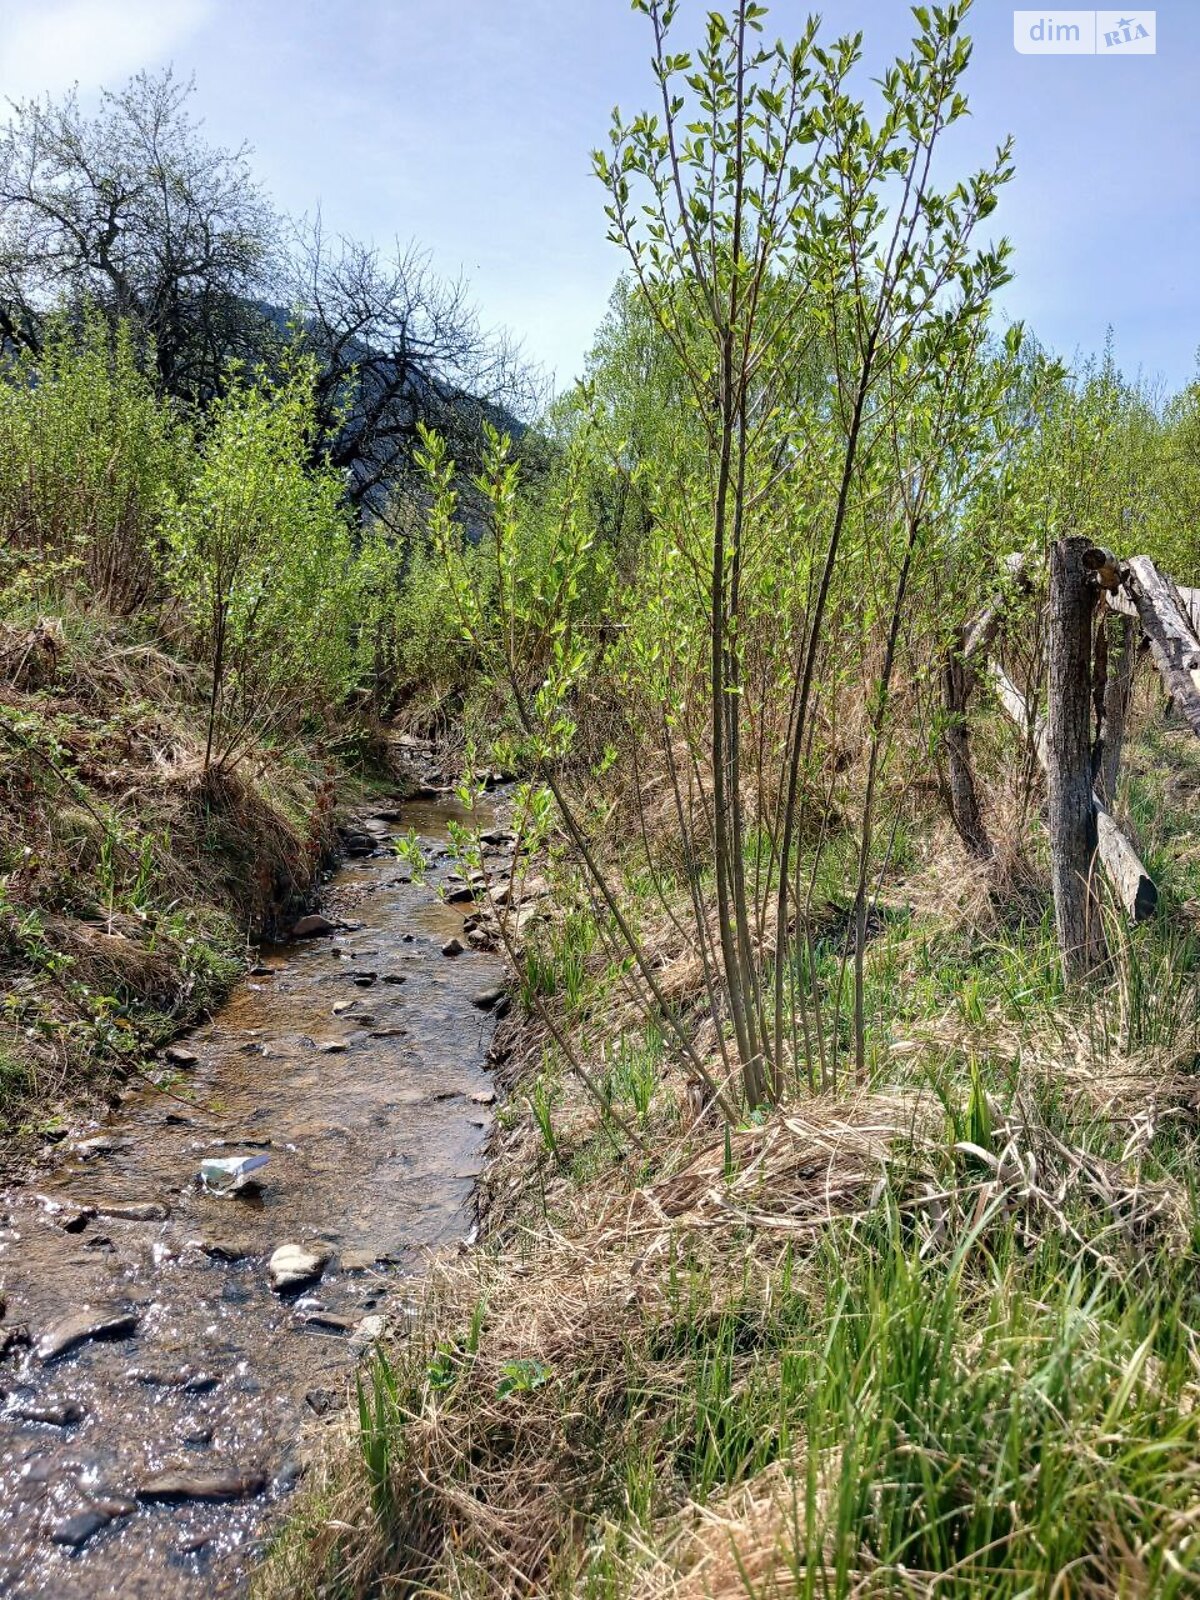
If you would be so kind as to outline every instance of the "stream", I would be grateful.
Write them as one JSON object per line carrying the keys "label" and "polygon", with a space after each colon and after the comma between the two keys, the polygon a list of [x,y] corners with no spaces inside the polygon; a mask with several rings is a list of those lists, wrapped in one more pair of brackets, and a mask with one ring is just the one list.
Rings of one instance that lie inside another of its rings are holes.
{"label": "stream", "polygon": [[[64,1146],[60,1163],[37,1183],[0,1195],[0,1285],[7,1303],[0,1338],[10,1346],[0,1368],[0,1595],[27,1600],[210,1596],[242,1594],[254,1556],[322,1429],[339,1416],[353,1365],[386,1325],[401,1326],[426,1251],[469,1236],[468,1206],[494,1097],[485,1065],[494,1021],[484,1007],[503,976],[499,958],[470,949],[443,955],[469,910],[436,897],[454,884],[446,842],[457,804],[444,798],[401,802],[369,823],[384,848],[341,867],[322,896],[322,912],[347,930],[260,950],[258,965],[211,1021],[180,1042],[182,1058],[166,1092],[139,1081],[110,1119]],[[197,1182],[201,1159],[264,1154],[268,1160],[237,1195],[209,1193]],[[320,1267],[304,1285],[274,1289],[267,1265],[282,1244],[295,1244]],[[432,860],[423,884],[413,883],[384,836],[415,828]]]}

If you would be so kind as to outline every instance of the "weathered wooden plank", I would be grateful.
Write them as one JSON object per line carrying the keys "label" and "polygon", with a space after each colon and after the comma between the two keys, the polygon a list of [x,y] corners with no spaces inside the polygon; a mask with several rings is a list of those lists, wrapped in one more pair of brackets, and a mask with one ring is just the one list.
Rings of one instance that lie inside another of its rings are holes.
{"label": "weathered wooden plank", "polygon": [[1126,564],[1127,586],[1155,662],[1169,694],[1195,734],[1200,738],[1200,643],[1192,626],[1182,597],[1173,582],[1160,572],[1152,560],[1145,556],[1135,556]]}
{"label": "weathered wooden plank", "polygon": [[1137,645],[1133,619],[1125,616],[1101,616],[1100,625],[1109,640],[1106,655],[1107,673],[1103,688],[1102,748],[1097,783],[1098,793],[1105,804],[1113,804],[1116,798],[1119,768],[1132,694]]}
{"label": "weathered wooden plank", "polygon": [[[1096,820],[1097,848],[1102,868],[1131,920],[1139,922],[1149,919],[1157,908],[1158,892],[1132,844],[1120,828],[1100,796],[1093,790],[1092,799]],[[1002,706],[1024,734],[1032,739],[1039,761],[1045,770],[1047,756],[1047,743],[1044,719],[1033,716],[1025,698],[1008,677],[998,662],[991,660],[988,664],[988,672],[995,692]]]}
{"label": "weathered wooden plank", "polygon": [[[1193,632],[1200,638],[1200,588],[1175,585],[1175,589],[1180,598],[1187,621]],[[1117,614],[1138,620],[1139,614],[1136,604],[1128,592],[1122,589],[1116,592],[1107,592],[1105,598],[1108,608]]]}

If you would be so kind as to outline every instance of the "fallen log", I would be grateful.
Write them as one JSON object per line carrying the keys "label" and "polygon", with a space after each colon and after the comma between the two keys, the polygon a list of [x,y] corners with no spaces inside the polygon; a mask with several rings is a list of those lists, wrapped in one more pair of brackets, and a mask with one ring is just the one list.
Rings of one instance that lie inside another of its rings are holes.
{"label": "fallen log", "polygon": [[[1131,920],[1139,922],[1149,919],[1157,908],[1158,892],[1131,843],[1121,830],[1102,800],[1093,789],[1092,797],[1097,829],[1097,851],[1103,869]],[[988,660],[988,673],[1000,703],[1024,734],[1031,740],[1044,771],[1048,762],[1048,744],[1044,719],[1032,713],[1025,698],[996,661]]]}

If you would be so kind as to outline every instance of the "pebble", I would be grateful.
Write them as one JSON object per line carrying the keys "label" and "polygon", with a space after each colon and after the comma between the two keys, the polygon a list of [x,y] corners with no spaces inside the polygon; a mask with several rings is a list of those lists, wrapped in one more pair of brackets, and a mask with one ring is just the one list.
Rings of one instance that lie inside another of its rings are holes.
{"label": "pebble", "polygon": [[383,975],[382,983],[393,985],[404,984],[407,980],[407,975],[402,973],[391,973]]}
{"label": "pebble", "polygon": [[75,1425],[82,1421],[87,1414],[86,1408],[77,1401],[68,1401],[20,1405],[13,1410],[11,1415],[20,1420],[40,1423],[51,1426],[63,1428]]}
{"label": "pebble", "polygon": [[88,1341],[129,1336],[135,1331],[139,1320],[137,1313],[127,1310],[108,1309],[77,1312],[55,1324],[40,1337],[35,1348],[35,1354],[38,1360],[45,1363],[55,1360]]}
{"label": "pebble", "polygon": [[137,1499],[145,1503],[177,1504],[189,1501],[226,1501],[250,1498],[262,1492],[266,1483],[265,1475],[257,1470],[245,1471],[234,1468],[194,1472],[186,1468],[176,1468],[159,1473],[140,1484],[136,1491]]}
{"label": "pebble", "polygon": [[328,1248],[322,1246],[308,1247],[286,1242],[273,1252],[268,1265],[268,1271],[272,1287],[279,1292],[306,1284],[319,1279],[333,1254]]}

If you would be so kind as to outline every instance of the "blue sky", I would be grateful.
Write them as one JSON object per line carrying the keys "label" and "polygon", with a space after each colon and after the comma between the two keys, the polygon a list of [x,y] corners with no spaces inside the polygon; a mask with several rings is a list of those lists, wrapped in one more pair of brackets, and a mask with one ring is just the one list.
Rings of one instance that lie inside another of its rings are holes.
{"label": "blue sky", "polygon": [[[196,109],[214,141],[252,144],[256,168],[280,206],[299,213],[321,208],[327,228],[379,240],[418,239],[447,274],[466,273],[487,322],[510,328],[563,385],[577,373],[621,262],[605,239],[601,191],[590,173],[589,150],[604,138],[613,103],[636,109],[650,100],[645,23],[621,0],[105,0],[7,0],[0,12],[0,94],[15,98],[79,85],[83,95],[169,61],[197,78]],[[1158,55],[1123,59],[1021,56],[1013,48],[1011,6],[976,0],[971,25],[977,48],[967,87],[974,117],[954,130],[947,163],[966,170],[1010,131],[1016,138],[1017,175],[992,222],[1016,245],[1016,282],[1006,291],[1001,314],[1026,319],[1047,345],[1067,356],[1099,348],[1111,322],[1121,365],[1176,387],[1192,378],[1200,335],[1200,2],[1181,0],[1157,8]],[[868,65],[876,71],[908,36],[910,17],[903,0],[836,0],[822,8],[828,32],[864,28]],[[812,7],[781,0],[771,7],[771,31],[794,37]],[[683,0],[684,21],[704,16],[703,0]]]}

